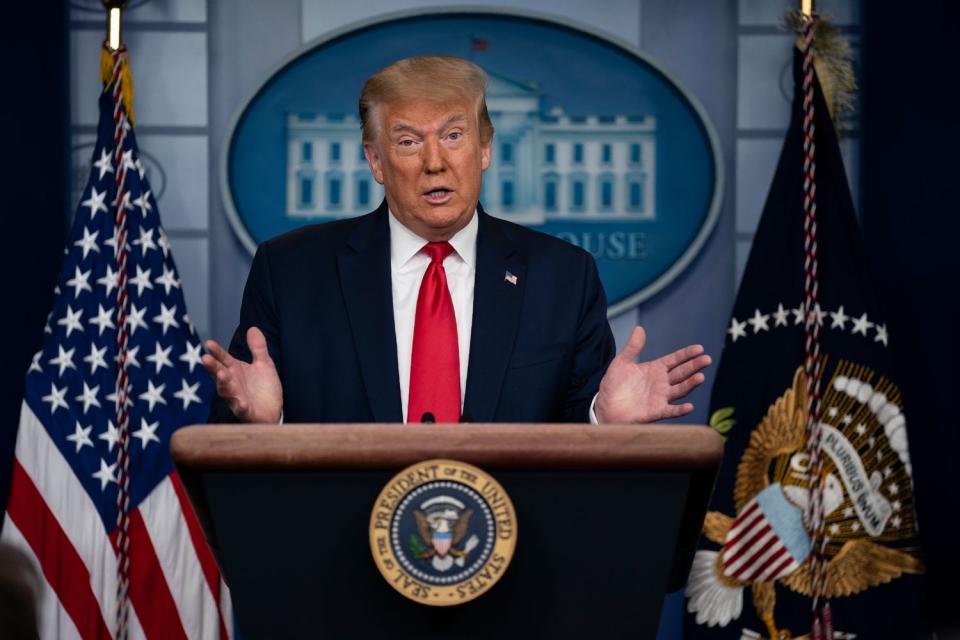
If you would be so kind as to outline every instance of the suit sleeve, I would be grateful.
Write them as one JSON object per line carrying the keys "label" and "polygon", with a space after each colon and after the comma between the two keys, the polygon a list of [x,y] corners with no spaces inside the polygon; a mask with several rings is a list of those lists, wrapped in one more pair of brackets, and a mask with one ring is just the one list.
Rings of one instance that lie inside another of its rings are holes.
{"label": "suit sleeve", "polygon": [[589,422],[589,410],[594,397],[598,391],[600,382],[615,354],[615,344],[607,317],[607,307],[605,295],[593,257],[585,253],[581,303],[578,316],[577,339],[572,370],[563,410],[562,420],[572,422]]}
{"label": "suit sleeve", "polygon": [[[269,241],[260,245],[254,257],[244,290],[241,307],[239,324],[232,337],[228,351],[233,357],[246,362],[252,362],[252,356],[246,344],[246,331],[254,325],[261,330],[266,338],[268,350],[282,381],[282,355],[280,345],[280,329],[279,316],[274,300],[274,285],[269,256]],[[213,423],[235,423],[240,421],[234,415],[225,401],[215,394],[212,402],[208,422]]]}

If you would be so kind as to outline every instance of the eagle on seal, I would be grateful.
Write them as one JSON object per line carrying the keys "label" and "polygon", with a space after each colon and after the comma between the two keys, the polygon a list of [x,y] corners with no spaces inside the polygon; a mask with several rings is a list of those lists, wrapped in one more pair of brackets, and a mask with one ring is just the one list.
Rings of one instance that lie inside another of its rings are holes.
{"label": "eagle on seal", "polygon": [[419,555],[417,559],[429,559],[436,555],[442,558],[448,554],[457,557],[465,556],[465,552],[457,550],[455,546],[459,544],[467,533],[470,519],[473,513],[473,509],[466,509],[453,521],[445,517],[429,517],[421,511],[414,511],[415,518],[418,532],[422,540],[428,545],[428,549]]}
{"label": "eagle on seal", "polygon": [[[793,637],[789,630],[777,626],[774,615],[777,581],[800,595],[811,595],[811,542],[805,521],[808,496],[804,482],[790,477],[805,458],[807,411],[807,380],[802,368],[797,368],[791,387],[771,406],[759,425],[750,435],[749,444],[737,468],[734,491],[735,517],[715,511],[708,512],[703,527],[704,537],[721,546],[719,551],[697,550],[687,585],[688,609],[700,624],[725,626],[742,614],[744,588],[750,587],[755,608],[772,640],[788,640]],[[841,520],[840,514],[854,524],[844,531],[839,527],[832,532],[827,554],[830,559],[826,567],[826,594],[828,598],[852,595],[891,581],[905,573],[922,573],[922,562],[907,552],[879,544],[870,539],[850,517],[853,510],[842,483],[832,472],[825,477],[824,510],[828,522]],[[824,472],[832,466],[827,458]]]}

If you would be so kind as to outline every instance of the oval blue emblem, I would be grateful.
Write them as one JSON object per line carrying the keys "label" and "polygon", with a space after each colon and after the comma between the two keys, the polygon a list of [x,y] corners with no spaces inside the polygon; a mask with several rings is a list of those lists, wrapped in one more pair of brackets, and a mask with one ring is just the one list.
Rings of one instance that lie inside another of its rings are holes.
{"label": "oval blue emblem", "polygon": [[300,226],[365,214],[380,204],[384,189],[372,179],[362,152],[357,102],[364,80],[375,71],[402,57],[430,54],[453,54],[473,60],[490,74],[487,102],[495,129],[491,165],[484,175],[481,202],[488,212],[556,236],[589,250],[595,256],[613,315],[653,295],[676,277],[700,250],[718,218],[722,192],[722,162],[717,136],[698,102],[635,47],[588,29],[534,16],[473,11],[409,14],[361,24],[308,44],[281,65],[238,112],[230,129],[221,162],[221,190],[227,213],[238,236],[251,253],[260,242]]}

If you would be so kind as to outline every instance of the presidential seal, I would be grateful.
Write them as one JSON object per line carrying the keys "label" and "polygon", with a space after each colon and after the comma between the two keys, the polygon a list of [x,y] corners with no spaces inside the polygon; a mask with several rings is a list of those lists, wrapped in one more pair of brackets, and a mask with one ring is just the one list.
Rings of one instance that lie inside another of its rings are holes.
{"label": "presidential seal", "polygon": [[492,477],[474,466],[459,461],[436,459],[418,463],[403,470],[391,479],[378,496],[371,515],[369,534],[372,554],[378,569],[389,584],[404,596],[419,603],[434,606],[449,606],[465,603],[482,595],[500,579],[510,563],[516,543],[517,525],[514,507],[503,487]]}

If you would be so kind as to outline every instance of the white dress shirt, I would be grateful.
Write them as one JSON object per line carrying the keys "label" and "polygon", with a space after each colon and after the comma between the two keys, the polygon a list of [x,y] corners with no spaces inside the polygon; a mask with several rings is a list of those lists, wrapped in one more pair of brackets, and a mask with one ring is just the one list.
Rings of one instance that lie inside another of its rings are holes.
{"label": "white dress shirt", "polygon": [[[420,285],[431,258],[420,251],[428,241],[418,236],[397,220],[391,212],[389,216],[392,290],[399,379],[403,420],[407,422],[412,344]],[[476,265],[476,244],[479,218],[475,212],[469,223],[448,241],[454,250],[443,262],[456,320],[459,352],[461,412],[465,395],[472,325]]]}

